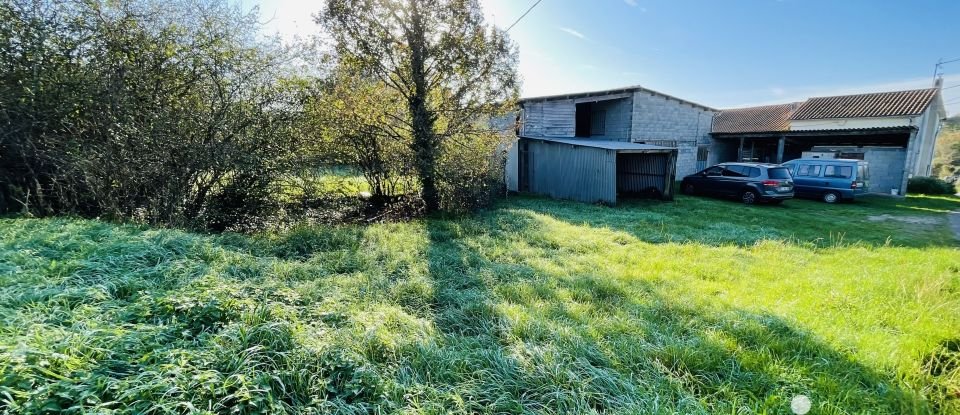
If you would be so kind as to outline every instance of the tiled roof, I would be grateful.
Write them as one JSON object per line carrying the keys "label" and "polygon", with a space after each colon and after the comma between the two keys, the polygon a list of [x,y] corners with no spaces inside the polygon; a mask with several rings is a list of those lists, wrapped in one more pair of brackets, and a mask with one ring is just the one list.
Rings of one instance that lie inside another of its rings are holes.
{"label": "tiled roof", "polygon": [[924,111],[936,94],[937,88],[840,96],[810,98],[793,113],[792,120],[798,120],[849,118],[904,116],[919,115]]}
{"label": "tiled roof", "polygon": [[735,133],[788,131],[790,117],[802,103],[791,103],[789,104],[772,105],[755,107],[723,110],[714,117],[712,129],[712,133]]}

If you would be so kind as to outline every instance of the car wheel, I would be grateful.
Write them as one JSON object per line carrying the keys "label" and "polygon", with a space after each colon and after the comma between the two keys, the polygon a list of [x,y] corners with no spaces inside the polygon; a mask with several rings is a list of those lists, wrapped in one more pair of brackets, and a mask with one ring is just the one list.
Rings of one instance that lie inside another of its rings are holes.
{"label": "car wheel", "polygon": [[822,200],[826,203],[832,204],[837,202],[840,200],[840,196],[836,192],[828,191],[830,192],[825,192],[822,196]]}
{"label": "car wheel", "polygon": [[691,195],[695,194],[695,187],[692,183],[688,183],[683,186],[683,193],[687,195]]}
{"label": "car wheel", "polygon": [[745,190],[741,195],[741,200],[744,204],[749,205],[755,204],[759,199],[757,193],[751,190]]}

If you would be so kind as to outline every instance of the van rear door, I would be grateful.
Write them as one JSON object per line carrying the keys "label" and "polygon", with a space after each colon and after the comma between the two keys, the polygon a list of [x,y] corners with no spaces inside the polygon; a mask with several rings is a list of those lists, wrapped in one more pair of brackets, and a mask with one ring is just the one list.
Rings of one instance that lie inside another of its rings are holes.
{"label": "van rear door", "polygon": [[869,188],[869,173],[868,162],[862,161],[857,163],[857,173],[856,178],[857,188],[858,192],[862,193],[866,193]]}

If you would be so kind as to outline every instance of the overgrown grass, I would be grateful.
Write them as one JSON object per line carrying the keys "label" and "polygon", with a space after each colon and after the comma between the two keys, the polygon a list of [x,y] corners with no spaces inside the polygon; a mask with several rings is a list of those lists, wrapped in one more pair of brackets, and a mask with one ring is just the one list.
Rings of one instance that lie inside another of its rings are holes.
{"label": "overgrown grass", "polygon": [[815,413],[947,413],[960,411],[960,251],[945,223],[945,212],[960,208],[958,198],[871,199],[854,204],[829,205],[796,199],[781,206],[744,207],[727,201],[682,197],[673,203],[633,202],[614,208],[521,197],[473,217],[365,226],[301,227],[281,234],[212,236],[72,219],[0,219],[0,411],[15,413],[109,412],[122,413],[526,413],[789,413],[789,400],[800,393],[812,398]]}

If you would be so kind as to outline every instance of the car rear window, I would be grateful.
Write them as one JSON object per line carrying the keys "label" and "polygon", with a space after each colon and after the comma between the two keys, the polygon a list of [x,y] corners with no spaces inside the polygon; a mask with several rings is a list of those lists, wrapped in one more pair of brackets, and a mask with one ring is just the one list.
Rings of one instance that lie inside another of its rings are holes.
{"label": "car rear window", "polygon": [[852,174],[852,166],[848,166],[826,165],[824,172],[824,177],[839,178],[850,178]]}
{"label": "car rear window", "polygon": [[788,169],[784,167],[780,167],[776,168],[772,168],[768,169],[768,174],[769,178],[774,179],[790,179],[791,177]]}

